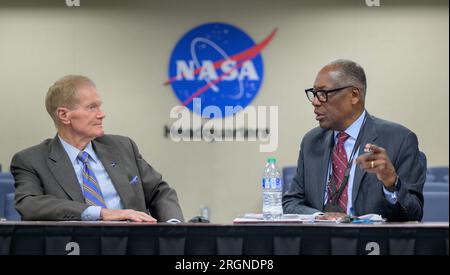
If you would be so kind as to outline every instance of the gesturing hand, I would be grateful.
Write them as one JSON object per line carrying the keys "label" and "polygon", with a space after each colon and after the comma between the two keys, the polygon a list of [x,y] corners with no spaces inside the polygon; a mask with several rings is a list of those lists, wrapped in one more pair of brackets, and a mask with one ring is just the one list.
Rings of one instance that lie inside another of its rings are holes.
{"label": "gesturing hand", "polygon": [[365,171],[371,173],[375,173],[377,177],[384,185],[387,188],[394,186],[397,176],[395,169],[387,154],[385,149],[376,145],[372,144],[366,144],[364,150],[366,153],[361,155],[356,159],[356,163]]}

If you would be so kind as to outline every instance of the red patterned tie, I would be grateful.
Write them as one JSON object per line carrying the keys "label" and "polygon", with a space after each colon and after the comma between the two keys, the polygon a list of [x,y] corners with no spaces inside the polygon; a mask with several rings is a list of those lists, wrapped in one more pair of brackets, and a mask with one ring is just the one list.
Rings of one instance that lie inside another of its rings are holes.
{"label": "red patterned tie", "polygon": [[[336,190],[339,190],[344,178],[345,171],[347,167],[348,162],[346,152],[344,146],[344,142],[349,138],[348,134],[344,132],[340,132],[337,136],[337,142],[334,146],[331,159],[332,159],[332,168],[334,181]],[[347,206],[348,196],[347,192],[348,188],[348,183],[344,189],[339,199],[339,205],[343,211],[347,212]],[[332,182],[330,178],[328,186],[328,201],[330,202],[332,191],[331,186]]]}

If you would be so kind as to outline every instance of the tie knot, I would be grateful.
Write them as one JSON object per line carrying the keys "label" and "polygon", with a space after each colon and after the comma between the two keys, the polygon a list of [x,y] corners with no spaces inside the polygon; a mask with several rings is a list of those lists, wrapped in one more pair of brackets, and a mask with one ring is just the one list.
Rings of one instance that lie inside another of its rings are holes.
{"label": "tie knot", "polygon": [[86,163],[87,163],[89,159],[89,155],[88,153],[84,151],[80,151],[80,152],[77,157],[81,162]]}
{"label": "tie knot", "polygon": [[343,144],[349,137],[349,135],[347,133],[343,132],[339,132],[338,136],[337,134],[338,144]]}

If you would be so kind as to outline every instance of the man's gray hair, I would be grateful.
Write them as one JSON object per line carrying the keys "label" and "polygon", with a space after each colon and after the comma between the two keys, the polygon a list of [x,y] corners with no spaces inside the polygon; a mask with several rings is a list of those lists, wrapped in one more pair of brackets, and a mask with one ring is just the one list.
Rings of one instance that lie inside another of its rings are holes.
{"label": "man's gray hair", "polygon": [[338,73],[339,73],[337,81],[344,85],[352,85],[360,89],[364,101],[365,97],[367,88],[367,82],[365,73],[363,68],[357,63],[351,60],[343,59],[337,59],[328,63],[326,66],[331,66],[336,67]]}
{"label": "man's gray hair", "polygon": [[95,87],[95,83],[86,76],[78,75],[68,75],[63,77],[58,80],[50,87],[48,91],[45,99],[45,103],[47,111],[52,118],[56,127],[58,128],[59,122],[56,111],[58,107],[62,107],[71,108],[75,106],[78,102],[78,98],[76,96],[77,89],[81,88],[82,86],[86,86]]}

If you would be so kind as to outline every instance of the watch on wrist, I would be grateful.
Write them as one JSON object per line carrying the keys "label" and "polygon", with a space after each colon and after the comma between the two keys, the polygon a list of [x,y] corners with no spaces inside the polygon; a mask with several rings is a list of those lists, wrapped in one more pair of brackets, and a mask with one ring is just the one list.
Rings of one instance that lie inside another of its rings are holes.
{"label": "watch on wrist", "polygon": [[398,191],[398,175],[394,184],[395,185],[393,185],[389,187],[385,187],[386,190],[392,193],[396,191]]}

